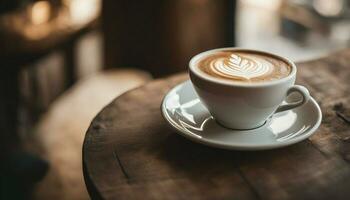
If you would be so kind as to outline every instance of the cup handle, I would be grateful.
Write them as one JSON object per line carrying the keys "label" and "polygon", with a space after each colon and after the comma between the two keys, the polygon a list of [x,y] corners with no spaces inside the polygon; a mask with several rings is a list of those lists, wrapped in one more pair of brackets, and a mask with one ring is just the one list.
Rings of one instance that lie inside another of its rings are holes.
{"label": "cup handle", "polygon": [[310,95],[308,89],[303,86],[299,85],[295,85],[288,89],[287,93],[286,97],[287,96],[294,92],[298,92],[302,97],[302,99],[298,101],[289,103],[282,105],[279,106],[275,112],[276,113],[281,112],[295,108],[304,104],[307,103],[310,98]]}

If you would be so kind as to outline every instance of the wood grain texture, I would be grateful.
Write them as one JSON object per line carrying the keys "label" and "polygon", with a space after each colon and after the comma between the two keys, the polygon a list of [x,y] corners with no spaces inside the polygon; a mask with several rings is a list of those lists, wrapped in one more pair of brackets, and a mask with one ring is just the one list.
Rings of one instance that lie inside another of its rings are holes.
{"label": "wood grain texture", "polygon": [[91,124],[87,132],[83,148],[83,163],[85,180],[90,194],[93,198],[112,199],[332,199],[348,199],[350,195],[350,125],[346,120],[350,115],[350,67],[347,60],[350,60],[350,50],[344,50],[316,60],[298,64],[298,74],[297,83],[307,87],[320,105],[323,112],[323,121],[316,134],[307,140],[285,148],[273,150],[249,152],[220,150],[208,147],[188,141],[171,130],[161,116],[160,109],[161,100],[169,89],[188,78],[185,74],[176,75],[169,78],[157,80],[139,88],[126,93],[113,101],[98,114]]}

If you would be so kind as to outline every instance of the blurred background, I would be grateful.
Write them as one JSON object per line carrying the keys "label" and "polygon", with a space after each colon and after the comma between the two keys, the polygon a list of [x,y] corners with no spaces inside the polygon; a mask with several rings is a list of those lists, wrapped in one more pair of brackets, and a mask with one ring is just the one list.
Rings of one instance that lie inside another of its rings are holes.
{"label": "blurred background", "polygon": [[111,100],[124,92],[154,79],[185,71],[190,58],[199,52],[218,47],[234,46],[250,48],[273,52],[289,58],[294,61],[303,61],[316,58],[350,45],[350,1],[346,0],[188,0],[167,1],[163,0],[139,1],[114,0],[0,0],[0,154],[0,199],[89,199],[85,186],[82,171],[81,149],[85,133],[93,117]]}

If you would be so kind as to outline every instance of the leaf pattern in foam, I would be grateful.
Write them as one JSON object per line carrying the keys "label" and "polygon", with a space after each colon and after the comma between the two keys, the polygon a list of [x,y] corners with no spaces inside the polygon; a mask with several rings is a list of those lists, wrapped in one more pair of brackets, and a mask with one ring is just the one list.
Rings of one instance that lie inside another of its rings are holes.
{"label": "leaf pattern in foam", "polygon": [[269,72],[271,67],[265,62],[267,61],[259,60],[253,60],[237,54],[231,54],[229,58],[225,61],[221,63],[217,63],[220,65],[216,65],[216,69],[218,72],[227,76],[236,76],[247,79],[263,75]]}

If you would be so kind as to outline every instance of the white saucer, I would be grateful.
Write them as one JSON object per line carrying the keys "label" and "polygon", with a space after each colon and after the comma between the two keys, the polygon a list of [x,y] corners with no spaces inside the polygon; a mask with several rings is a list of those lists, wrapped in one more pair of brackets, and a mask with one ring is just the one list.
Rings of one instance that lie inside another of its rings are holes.
{"label": "white saucer", "polygon": [[164,98],[161,108],[163,116],[168,123],[181,135],[193,141],[201,143],[209,146],[226,149],[241,150],[258,150],[278,148],[290,145],[306,139],[312,135],[320,125],[322,117],[321,111],[319,106],[313,98],[305,105],[292,110],[273,115],[263,126],[255,129],[247,130],[234,130],[225,128],[216,123],[216,122],[204,106],[202,105],[195,92],[190,81],[185,81],[172,89]]}

